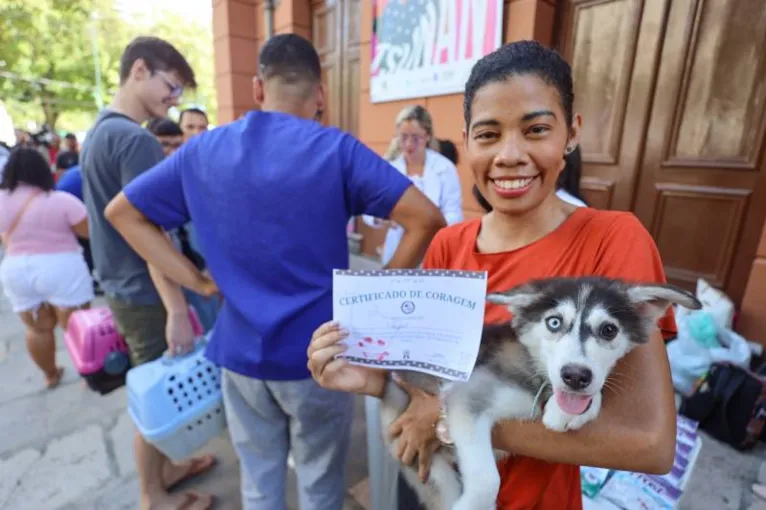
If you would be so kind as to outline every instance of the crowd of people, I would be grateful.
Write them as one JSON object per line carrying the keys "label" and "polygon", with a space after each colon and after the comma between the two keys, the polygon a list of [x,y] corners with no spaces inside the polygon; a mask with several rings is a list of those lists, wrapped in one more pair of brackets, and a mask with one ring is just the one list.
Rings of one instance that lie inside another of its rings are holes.
{"label": "crowd of people", "polygon": [[[271,37],[262,47],[252,92],[259,107],[236,121],[210,130],[203,110],[184,110],[177,124],[166,116],[196,79],[183,55],[166,40],[141,36],[130,43],[121,57],[119,91],[90,128],[76,162],[55,179],[50,158],[23,142],[11,150],[0,184],[0,228],[6,253],[0,268],[2,287],[27,329],[28,351],[52,388],[62,375],[55,362],[54,328],[66,326],[68,315],[93,301],[95,279],[129,348],[133,366],[192,350],[195,341],[187,311],[193,305],[210,333],[205,355],[222,369],[222,389],[229,434],[240,462],[242,506],[249,510],[277,510],[286,508],[285,480],[289,455],[294,459],[301,509],[337,510],[343,507],[355,393],[366,396],[369,427],[376,427],[376,400],[382,395],[386,373],[347,364],[340,358],[348,332],[332,321],[332,270],[349,266],[347,223],[360,215],[369,226],[388,229],[380,258],[386,268],[464,269],[489,271],[488,291],[501,291],[534,278],[593,275],[648,282],[666,280],[652,236],[631,213],[589,209],[579,195],[579,137],[582,120],[574,110],[571,68],[557,53],[529,40],[508,44],[477,62],[466,85],[464,163],[474,179],[473,193],[487,214],[465,221],[455,145],[439,138],[429,112],[421,106],[407,107],[395,118],[396,135],[386,156],[380,156],[349,134],[316,121],[327,104],[319,56],[309,41],[293,33]],[[676,330],[671,314],[648,344],[625,358],[618,369],[632,384],[617,399],[605,394],[600,418],[576,433],[556,434],[537,423],[507,422],[496,427],[495,447],[515,453],[499,464],[502,486],[497,508],[582,509],[578,464],[648,472],[667,472],[674,455],[675,411],[663,338]],[[398,462],[417,463],[425,480],[431,451],[441,446],[433,427],[442,413],[438,397],[405,385],[412,403],[390,431],[374,430],[399,437],[399,459],[390,458],[377,441],[371,441],[370,476],[387,478],[386,493],[373,494],[377,508],[418,509],[415,495],[397,476]],[[134,442],[142,509],[203,509],[212,507],[212,496],[195,490],[173,491],[177,483],[213,468],[216,458],[202,455],[175,465],[137,433]],[[486,322],[510,320],[505,308],[487,305]]]}

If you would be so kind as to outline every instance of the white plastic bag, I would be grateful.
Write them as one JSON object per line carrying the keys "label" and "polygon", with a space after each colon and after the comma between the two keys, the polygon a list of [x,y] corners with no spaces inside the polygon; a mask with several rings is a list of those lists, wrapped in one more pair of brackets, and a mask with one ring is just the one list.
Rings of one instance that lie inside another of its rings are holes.
{"label": "white plastic bag", "polygon": [[749,367],[751,356],[751,349],[745,338],[728,328],[718,328],[718,339],[723,347],[707,348],[701,345],[692,338],[687,329],[687,314],[682,312],[677,315],[678,338],[667,345],[667,351],[670,363],[674,388],[683,395],[688,396],[693,392],[693,387],[696,380],[704,374],[714,362],[729,362],[746,369]]}
{"label": "white plastic bag", "polygon": [[714,320],[717,332],[717,339],[722,347],[706,347],[697,342],[689,332],[688,320],[691,315],[699,312],[680,307],[675,307],[675,318],[678,330],[678,338],[667,345],[667,351],[670,362],[674,387],[680,393],[687,396],[693,391],[693,386],[697,379],[705,373],[714,362],[730,362],[743,368],[748,368],[751,357],[751,347],[747,341],[731,329],[733,325],[734,303],[723,291],[714,287],[702,279],[697,279],[696,296],[701,302],[703,306],[702,312],[710,314]]}

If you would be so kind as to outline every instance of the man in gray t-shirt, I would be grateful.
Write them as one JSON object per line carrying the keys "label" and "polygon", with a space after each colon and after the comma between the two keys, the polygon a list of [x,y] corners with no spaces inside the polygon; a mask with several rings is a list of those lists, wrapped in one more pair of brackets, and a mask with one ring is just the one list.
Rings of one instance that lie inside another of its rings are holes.
{"label": "man in gray t-shirt", "polygon": [[[95,271],[103,289],[116,324],[128,346],[132,364],[137,365],[157,359],[169,348],[170,354],[182,354],[193,348],[194,337],[188,316],[188,305],[180,288],[150,268],[104,217],[104,212],[110,202],[129,182],[161,161],[164,156],[160,143],[140,125],[149,119],[166,117],[170,106],[177,105],[184,86],[196,86],[194,73],[183,56],[169,42],[153,37],[138,37],[127,46],[120,60],[120,86],[111,105],[101,113],[86,138],[81,157],[84,197],[88,212],[90,235]],[[208,508],[212,503],[211,496],[194,491],[168,493],[168,489],[186,479],[209,469],[216,460],[211,456],[196,458],[182,464],[173,464],[158,450],[137,434],[135,444],[136,460],[141,492],[141,508]]]}
{"label": "man in gray t-shirt", "polygon": [[154,136],[128,116],[106,109],[100,115],[88,136],[82,155],[83,191],[89,217],[93,259],[97,277],[107,297],[112,298],[128,305],[161,305],[161,300],[151,279],[146,263],[127,243],[105,218],[103,212],[107,205],[131,180],[161,161],[165,157],[162,148]]}

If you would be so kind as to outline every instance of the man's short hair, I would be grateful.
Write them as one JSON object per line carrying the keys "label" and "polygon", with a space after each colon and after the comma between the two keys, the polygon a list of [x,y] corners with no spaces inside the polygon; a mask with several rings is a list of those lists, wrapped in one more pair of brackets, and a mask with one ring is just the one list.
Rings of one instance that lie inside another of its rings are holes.
{"label": "man's short hair", "polygon": [[120,84],[124,84],[128,78],[132,67],[136,60],[142,59],[145,63],[150,72],[160,71],[177,72],[185,87],[196,88],[197,84],[193,70],[182,54],[170,43],[160,38],[148,36],[139,36],[131,41],[124,50],[120,60]]}
{"label": "man's short hair", "polygon": [[180,113],[178,121],[179,124],[182,124],[182,120],[185,113],[194,113],[199,114],[205,117],[206,120],[208,120],[208,116],[207,116],[206,112],[199,108],[195,107],[188,107],[190,108],[183,109]]}
{"label": "man's short hair", "polygon": [[73,140],[77,140],[77,139],[75,134],[70,132],[71,133],[67,133],[64,138],[67,139]]}
{"label": "man's short hair", "polygon": [[265,81],[274,78],[279,78],[285,84],[309,83],[313,85],[321,82],[321,65],[319,55],[310,41],[296,34],[289,33],[276,35],[270,38],[263,47],[260,53],[259,66],[259,75]]}
{"label": "man's short hair", "polygon": [[178,123],[166,118],[161,119],[154,119],[147,124],[147,128],[153,135],[158,137],[163,136],[183,136],[183,133]]}

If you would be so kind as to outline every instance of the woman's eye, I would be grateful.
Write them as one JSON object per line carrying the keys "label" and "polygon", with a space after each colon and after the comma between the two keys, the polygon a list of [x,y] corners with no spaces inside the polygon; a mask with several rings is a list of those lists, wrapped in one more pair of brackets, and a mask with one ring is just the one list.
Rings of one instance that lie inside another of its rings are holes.
{"label": "woman's eye", "polygon": [[617,335],[618,329],[615,325],[608,323],[601,325],[599,333],[600,336],[605,339],[610,340],[614,339]]}
{"label": "woman's eye", "polygon": [[558,317],[554,316],[546,319],[546,325],[551,332],[556,332],[560,330],[562,326],[562,320]]}
{"label": "woman's eye", "polygon": [[478,140],[488,140],[496,138],[496,134],[492,132],[482,132],[475,135],[474,138]]}
{"label": "woman's eye", "polygon": [[540,135],[545,134],[551,130],[548,126],[539,125],[535,125],[537,126],[532,126],[528,131],[530,134],[535,135]]}

